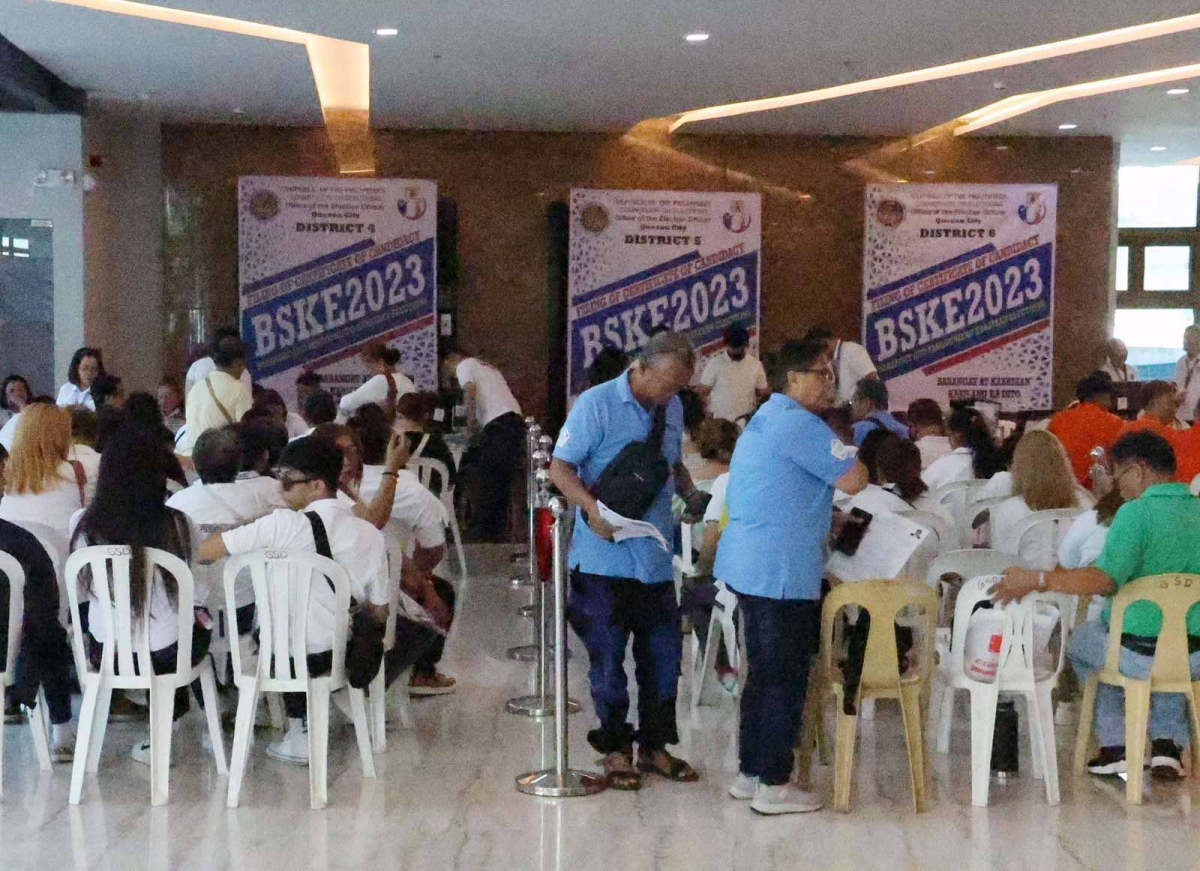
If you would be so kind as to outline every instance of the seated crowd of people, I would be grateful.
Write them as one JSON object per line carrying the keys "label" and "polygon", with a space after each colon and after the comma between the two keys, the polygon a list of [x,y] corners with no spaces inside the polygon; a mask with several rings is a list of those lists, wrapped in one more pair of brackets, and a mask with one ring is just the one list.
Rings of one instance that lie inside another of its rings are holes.
{"label": "seated crowd of people", "polygon": [[[66,627],[61,619],[58,580],[69,552],[96,544],[129,546],[132,578],[147,577],[147,548],[161,549],[187,562],[194,579],[194,602],[179,602],[178,578],[156,567],[148,585],[130,584],[134,644],[139,644],[145,615],[152,670],[175,670],[179,614],[189,608],[193,619],[191,661],[201,662],[221,624],[251,663],[257,649],[256,601],[247,572],[238,578],[232,610],[227,610],[221,560],[267,548],[321,554],[326,548],[348,575],[356,607],[355,632],[345,665],[353,686],[365,687],[382,667],[387,686],[403,675],[410,695],[441,695],[455,691],[455,680],[437,670],[455,608],[455,587],[442,576],[449,516],[442,500],[406,467],[414,456],[441,460],[451,481],[430,481],[437,488],[451,485],[456,471],[453,455],[430,421],[436,400],[404,379],[402,391],[339,406],[314,373],[304,372],[297,381],[298,412],[290,410],[276,391],[249,385],[244,346],[233,330],[218,331],[209,356],[191,367],[185,393],[175,378],[164,378],[156,397],[140,391],[125,395],[119,378],[106,373],[100,349],[80,348],[58,398],[36,394],[19,374],[6,379],[0,394],[6,418],[0,438],[0,550],[16,557],[26,574],[20,646],[16,662],[4,665],[17,675],[5,698],[5,722],[20,718],[45,693],[54,762],[73,760],[73,659],[67,630],[81,633],[90,669],[99,668],[104,645],[115,642],[107,608],[99,603],[89,571],[79,577],[79,624]],[[334,592],[320,583],[312,584],[307,631],[310,674],[328,673],[332,659]],[[307,765],[305,698],[287,696],[288,732],[266,750],[275,759]],[[115,719],[146,719],[145,699],[117,694],[110,713]],[[397,592],[401,591],[393,648],[383,651],[383,629]],[[0,656],[8,633],[8,580],[0,576]],[[149,739],[134,744],[133,759],[150,764]],[[175,719],[189,710],[189,690],[176,692]],[[367,355],[397,364],[394,350],[371,347]],[[389,564],[389,541],[402,562]],[[222,706],[236,706],[229,689]]]}

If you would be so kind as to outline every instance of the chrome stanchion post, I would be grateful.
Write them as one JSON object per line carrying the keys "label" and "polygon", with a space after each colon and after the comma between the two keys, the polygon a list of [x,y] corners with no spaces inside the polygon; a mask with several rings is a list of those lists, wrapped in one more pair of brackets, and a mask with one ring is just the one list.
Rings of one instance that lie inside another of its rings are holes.
{"label": "chrome stanchion post", "polygon": [[[533,479],[535,486],[535,494],[530,504],[531,551],[529,564],[530,580],[534,588],[533,611],[535,615],[544,615],[544,590],[539,575],[536,550],[536,508],[546,504],[549,497],[549,476],[548,465],[550,461],[549,453],[539,448],[532,456],[533,465],[536,469]],[[545,619],[538,619],[534,626],[531,643],[510,648],[506,653],[510,659],[526,662],[539,662],[539,647],[545,633]]]}
{"label": "chrome stanchion post", "polygon": [[515,778],[518,792],[543,797],[570,797],[596,794],[606,787],[606,780],[596,773],[574,770],[569,767],[566,635],[566,589],[567,569],[564,515],[567,503],[557,496],[549,502],[555,520],[553,531],[554,639],[555,764],[553,768],[526,773]]}
{"label": "chrome stanchion post", "polygon": [[[530,578],[535,571],[536,559],[534,536],[534,510],[537,494],[535,453],[536,454],[542,430],[533,417],[527,417],[525,421],[526,425],[527,519],[529,533],[527,553],[521,554],[514,548],[512,562],[516,564],[526,561]],[[524,573],[516,570],[511,579],[511,584],[515,588],[528,584],[528,579]]]}

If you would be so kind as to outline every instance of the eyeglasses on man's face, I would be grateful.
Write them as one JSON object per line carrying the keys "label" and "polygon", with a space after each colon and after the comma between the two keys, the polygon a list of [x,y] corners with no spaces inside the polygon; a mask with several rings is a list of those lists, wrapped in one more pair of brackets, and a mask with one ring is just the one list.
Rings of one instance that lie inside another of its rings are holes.
{"label": "eyeglasses on man's face", "polygon": [[285,473],[279,476],[280,485],[283,491],[289,491],[294,487],[298,485],[312,482],[318,479],[313,477],[301,475],[289,475]]}

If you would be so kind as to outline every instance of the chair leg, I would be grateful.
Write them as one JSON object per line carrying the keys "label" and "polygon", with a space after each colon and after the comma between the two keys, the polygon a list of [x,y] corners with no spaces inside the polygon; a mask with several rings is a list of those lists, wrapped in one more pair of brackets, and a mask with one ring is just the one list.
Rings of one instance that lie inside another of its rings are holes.
{"label": "chair leg", "polygon": [[200,679],[208,731],[212,746],[218,774],[223,776],[228,774],[228,770],[221,726],[219,721],[218,702],[214,675],[211,661],[207,657],[200,667]]}
{"label": "chair leg", "polygon": [[327,777],[330,691],[328,679],[309,680],[307,695],[309,759],[310,794],[310,804],[313,809],[323,809],[327,804]]}
{"label": "chair leg", "polygon": [[278,693],[267,693],[267,704],[272,726],[276,731],[282,731],[286,726],[286,720],[281,697]]}
{"label": "chair leg", "polygon": [[49,750],[49,720],[44,691],[39,687],[35,708],[28,712],[30,729],[40,770],[44,772],[52,772],[52,766]]}
{"label": "chair leg", "polygon": [[915,812],[920,813],[926,809],[928,801],[926,760],[923,731],[923,719],[921,709],[921,699],[925,689],[921,682],[901,684],[900,691],[900,703],[909,757],[914,807]]}
{"label": "chair leg", "polygon": [[239,688],[238,708],[235,723],[235,731],[230,766],[230,772],[227,796],[227,807],[236,808],[240,800],[240,791],[249,756],[249,752],[254,729],[254,722],[259,694],[256,682],[249,689]]}
{"label": "chair leg", "polygon": [[401,728],[408,730],[414,728],[414,723],[411,711],[411,702],[408,688],[411,682],[413,671],[411,667],[396,678],[400,688],[395,697],[395,702],[398,713]]}
{"label": "chair leg", "polygon": [[352,717],[362,764],[364,777],[374,779],[376,774],[365,707],[363,690],[349,686],[348,692]]}
{"label": "chair leg", "polygon": [[102,686],[99,692],[95,716],[92,722],[92,736],[89,753],[87,759],[87,772],[92,773],[97,773],[100,758],[105,739],[113,690],[107,686]]}
{"label": "chair leg", "polygon": [[802,718],[802,728],[796,751],[795,780],[808,789],[811,779],[812,759],[814,750],[819,750],[820,741],[819,734],[822,730],[822,724],[826,691],[821,678],[818,674],[819,667],[815,664],[811,669]]}
{"label": "chair leg", "polygon": [[839,811],[848,812],[850,804],[851,785],[854,761],[857,716],[843,713],[843,690],[840,686],[836,688],[837,718],[837,725],[834,780],[834,808]]}
{"label": "chair leg", "polygon": [[468,574],[462,538],[459,524],[452,508],[450,508],[450,524],[452,536],[460,568],[461,576],[466,581]]}
{"label": "chair leg", "polygon": [[1095,707],[1098,683],[1097,676],[1093,673],[1085,683],[1083,695],[1080,703],[1079,722],[1077,730],[1072,769],[1074,775],[1079,776],[1085,773],[1089,755],[1092,736]]}
{"label": "chair leg", "polygon": [[1193,757],[1192,768],[1192,777],[1200,776],[1200,702],[1198,698],[1200,694],[1200,685],[1194,682],[1192,686],[1192,690],[1188,697],[1188,703],[1191,726],[1191,748]]}
{"label": "chair leg", "polygon": [[369,710],[373,749],[375,753],[382,753],[386,751],[386,690],[384,678],[384,669],[382,665],[369,687]]}
{"label": "chair leg", "polygon": [[1127,680],[1124,688],[1125,696],[1126,761],[1128,770],[1126,788],[1127,804],[1141,804],[1143,798],[1144,776],[1143,768],[1145,756],[1151,694],[1149,681]]}
{"label": "chair leg", "polygon": [[692,698],[691,703],[693,710],[704,703],[704,690],[709,683],[715,679],[715,667],[719,646],[722,642],[721,636],[722,630],[717,612],[714,607],[708,630],[707,641],[703,649],[703,657],[700,667],[695,675],[692,688]]}
{"label": "chair leg", "polygon": [[93,726],[97,711],[102,677],[98,675],[94,680],[84,682],[84,693],[80,708],[79,723],[75,752],[72,767],[72,773],[69,798],[69,803],[77,806],[80,802],[84,776],[88,768],[88,762],[93,732]]}
{"label": "chair leg", "polygon": [[150,743],[151,765],[151,806],[159,806],[167,804],[169,796],[169,778],[171,755],[173,714],[174,710],[174,676],[160,678],[153,678],[150,693]]}
{"label": "chair leg", "polygon": [[995,685],[982,685],[970,687],[969,696],[971,723],[971,743],[972,805],[986,808],[989,800],[990,774],[991,757],[993,745],[996,711],[999,695]]}
{"label": "chair leg", "polygon": [[1048,804],[1052,806],[1059,804],[1061,799],[1060,794],[1056,736],[1054,729],[1054,713],[1052,699],[1053,686],[1050,680],[1037,685],[1031,699],[1032,716],[1030,718],[1031,734],[1034,738],[1036,747],[1040,748]]}
{"label": "chair leg", "polygon": [[950,746],[954,710],[956,699],[957,688],[947,682],[942,692],[938,715],[936,738],[934,748],[937,753],[944,754],[949,752]]}

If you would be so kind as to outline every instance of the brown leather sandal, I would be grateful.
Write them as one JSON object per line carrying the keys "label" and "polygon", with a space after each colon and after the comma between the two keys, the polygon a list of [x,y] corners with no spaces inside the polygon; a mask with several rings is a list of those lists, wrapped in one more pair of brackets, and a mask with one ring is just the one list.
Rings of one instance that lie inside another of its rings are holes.
{"label": "brown leather sandal", "polygon": [[637,767],[640,771],[660,776],[671,781],[684,783],[699,781],[699,773],[684,760],[673,756],[665,750],[659,750],[644,756],[639,754],[639,758]]}
{"label": "brown leather sandal", "polygon": [[616,790],[633,791],[640,790],[642,783],[642,777],[634,767],[632,753],[616,751],[604,755],[603,766],[609,787]]}

